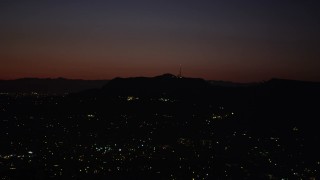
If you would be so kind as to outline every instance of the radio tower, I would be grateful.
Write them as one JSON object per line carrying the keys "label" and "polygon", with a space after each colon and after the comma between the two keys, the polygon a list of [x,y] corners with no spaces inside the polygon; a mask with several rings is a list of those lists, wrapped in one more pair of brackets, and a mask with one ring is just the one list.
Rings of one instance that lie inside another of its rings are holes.
{"label": "radio tower", "polygon": [[179,75],[178,73],[178,78],[182,78],[182,67],[180,63]]}

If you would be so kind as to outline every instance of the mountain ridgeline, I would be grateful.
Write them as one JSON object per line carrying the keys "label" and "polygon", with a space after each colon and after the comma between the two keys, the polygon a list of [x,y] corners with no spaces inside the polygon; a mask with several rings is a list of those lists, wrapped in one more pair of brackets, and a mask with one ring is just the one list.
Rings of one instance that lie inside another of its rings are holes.
{"label": "mountain ridgeline", "polygon": [[111,81],[103,87],[102,91],[116,95],[129,95],[149,97],[168,97],[185,98],[189,97],[191,98],[201,96],[209,93],[210,88],[210,84],[205,81],[205,80],[197,78],[179,78],[173,75],[169,74],[164,74],[164,75],[151,78],[144,77],[128,78],[117,78]]}
{"label": "mountain ridgeline", "polygon": [[27,93],[34,92],[41,93],[56,94],[73,93],[78,92],[89,89],[95,88],[99,88],[106,84],[109,80],[84,80],[59,78],[55,79],[45,78],[47,79],[33,78],[21,78],[23,79],[9,80],[0,80],[0,92],[13,93]]}
{"label": "mountain ridgeline", "polygon": [[[152,109],[152,104],[150,104],[149,99],[157,99],[161,98],[174,100],[176,104],[184,104],[175,109],[183,108],[185,104],[193,104],[198,108],[210,106],[215,107],[222,106],[232,109],[244,117],[241,120],[244,126],[252,127],[252,131],[260,131],[260,133],[266,131],[276,131],[277,128],[281,129],[299,124],[299,126],[314,129],[317,122],[316,118],[320,117],[317,112],[320,112],[320,106],[316,104],[320,101],[320,83],[291,80],[275,79],[260,83],[244,84],[214,83],[197,78],[182,78],[169,74],[149,78],[145,77],[125,78],[116,78],[112,80],[100,89],[90,91],[86,91],[76,95],[82,97],[95,97],[100,104],[107,99],[122,97],[136,97],[141,106],[147,111]],[[192,110],[193,106],[189,106],[185,111]]]}
{"label": "mountain ridgeline", "polygon": [[246,84],[234,83],[219,81],[208,81],[198,78],[183,78],[175,76],[171,74],[164,74],[164,75],[148,78],[150,77],[117,78],[110,81],[101,88],[89,90],[78,94],[78,95],[105,96],[130,96],[151,97],[166,97],[177,98],[183,100],[187,100],[191,99],[199,101],[212,101],[216,103],[224,104],[232,106],[250,106],[254,105],[265,106],[269,106],[286,108],[286,106],[294,106],[296,107],[314,105],[311,103],[319,101],[320,83],[316,82],[309,82],[292,80],[276,79],[272,79],[266,82]]}

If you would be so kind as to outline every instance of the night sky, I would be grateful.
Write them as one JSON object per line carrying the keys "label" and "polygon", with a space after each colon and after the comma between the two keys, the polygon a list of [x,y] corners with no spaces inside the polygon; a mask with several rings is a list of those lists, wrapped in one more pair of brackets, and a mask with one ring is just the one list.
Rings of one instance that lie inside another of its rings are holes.
{"label": "night sky", "polygon": [[133,0],[105,0],[101,1],[85,0],[64,1],[56,0],[45,1],[9,0],[0,0],[0,79],[12,79],[26,77],[52,78],[61,77],[77,79],[110,79],[116,77],[143,76],[153,76],[167,73],[178,74],[180,63],[183,68],[183,75],[189,77],[199,77],[212,80],[222,80],[240,82],[253,82],[267,80],[274,77],[279,78],[315,81],[320,81],[320,2],[304,0],[236,0],[232,1],[224,0],[183,0],[179,1],[169,0],[154,1],[150,0],[141,1]]}

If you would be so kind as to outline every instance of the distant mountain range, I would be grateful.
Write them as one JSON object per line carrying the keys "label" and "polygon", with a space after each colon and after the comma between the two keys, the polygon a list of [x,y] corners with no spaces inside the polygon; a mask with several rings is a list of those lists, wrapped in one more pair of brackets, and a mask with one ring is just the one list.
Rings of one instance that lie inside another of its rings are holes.
{"label": "distant mountain range", "polygon": [[29,92],[46,93],[50,93],[50,94],[54,93],[56,94],[73,93],[83,91],[89,89],[100,88],[104,86],[108,81],[109,80],[84,80],[59,78],[55,79],[45,78],[47,79],[33,78],[22,78],[24,79],[8,80],[0,80],[0,92],[12,92],[10,93],[23,92],[27,93]]}
{"label": "distant mountain range", "polygon": [[273,109],[303,114],[311,109],[315,112],[320,111],[319,106],[313,106],[320,101],[320,83],[316,82],[309,82],[292,80],[274,79],[265,82],[248,84],[244,84],[225,82],[218,82],[207,81],[197,78],[182,78],[169,74],[153,77],[116,78],[110,81],[101,88],[94,89],[81,92],[73,95],[81,98],[85,97],[94,99],[98,99],[102,102],[110,98],[127,97],[139,97],[140,100],[147,99],[162,99],[160,98],[174,99],[182,103],[193,102],[203,104],[218,104],[235,107],[238,109],[245,109],[258,108],[264,110],[263,114]]}
{"label": "distant mountain range", "polygon": [[119,94],[124,93],[160,93],[161,90],[164,93],[180,93],[193,91],[195,93],[201,91],[204,93],[212,93],[212,87],[214,91],[230,91],[230,89],[239,88],[241,89],[251,87],[251,89],[264,87],[263,90],[270,90],[275,88],[289,91],[285,93],[300,91],[313,91],[320,92],[320,82],[312,82],[278,79],[271,79],[271,80],[259,83],[237,83],[226,81],[205,80],[198,78],[183,78],[170,74],[164,74],[156,77],[143,77],[121,78],[116,78],[112,80],[90,80],[72,79],[58,78],[54,79],[48,78],[43,79],[39,78],[25,78],[13,80],[0,80],[0,92],[6,92],[13,93],[20,92],[57,93],[55,94],[74,93],[94,89],[101,89],[105,91],[111,92],[113,91]]}
{"label": "distant mountain range", "polygon": [[233,109],[235,114],[242,118],[241,122],[245,128],[249,124],[252,131],[267,132],[286,127],[296,125],[309,127],[305,129],[313,129],[314,125],[319,119],[320,106],[318,105],[320,101],[320,82],[309,82],[292,80],[276,79],[258,83],[246,84],[217,81],[208,81],[198,78],[192,78],[178,77],[171,74],[165,74],[160,76],[150,77],[116,78],[110,81],[106,80],[89,81],[87,80],[73,80],[60,78],[56,79],[39,79],[29,78],[6,81],[0,81],[0,92],[29,92],[52,93],[60,94],[67,93],[70,95],[63,97],[65,104],[63,109],[69,108],[95,111],[99,110],[103,112],[108,109],[116,112],[122,109],[132,110],[133,109],[146,112],[164,109],[175,111],[206,111],[211,108],[216,108],[225,107],[228,109]]}

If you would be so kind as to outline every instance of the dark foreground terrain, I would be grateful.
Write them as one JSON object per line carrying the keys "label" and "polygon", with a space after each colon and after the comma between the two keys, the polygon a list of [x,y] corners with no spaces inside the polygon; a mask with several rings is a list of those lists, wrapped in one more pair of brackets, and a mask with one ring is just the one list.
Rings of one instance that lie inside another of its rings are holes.
{"label": "dark foreground terrain", "polygon": [[134,78],[124,79],[118,78],[111,81],[102,88],[89,90],[79,93],[59,95],[35,92],[21,93],[0,93],[0,179],[291,179],[320,179],[319,121],[320,117],[320,83],[315,83],[273,79],[267,82],[256,84],[226,86],[207,82],[201,79],[180,78],[167,74],[152,78]]}

